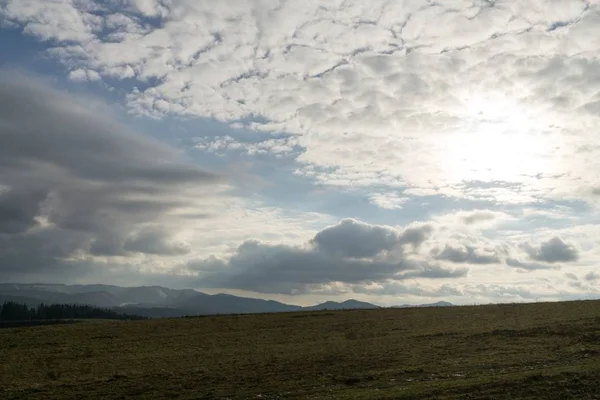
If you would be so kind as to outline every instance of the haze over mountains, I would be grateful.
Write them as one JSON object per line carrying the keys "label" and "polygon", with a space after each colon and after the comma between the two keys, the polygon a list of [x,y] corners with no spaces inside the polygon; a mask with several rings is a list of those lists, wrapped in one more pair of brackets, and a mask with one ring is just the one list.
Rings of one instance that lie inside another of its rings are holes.
{"label": "haze over mountains", "polygon": [[[189,289],[177,290],[159,286],[135,287],[125,287],[95,284],[88,285],[40,284],[11,284],[0,284],[0,302],[9,301],[16,301],[34,306],[40,303],[56,303],[85,304],[108,308],[117,308],[123,312],[151,317],[173,317],[189,315],[248,313],[283,312],[308,310],[361,309],[379,308],[376,305],[351,299],[343,302],[330,301],[312,306],[306,307],[281,303],[276,301],[241,297],[227,294],[216,294],[212,295]],[[450,303],[442,302],[424,306],[442,306],[451,305]],[[409,307],[404,305],[400,307]]]}

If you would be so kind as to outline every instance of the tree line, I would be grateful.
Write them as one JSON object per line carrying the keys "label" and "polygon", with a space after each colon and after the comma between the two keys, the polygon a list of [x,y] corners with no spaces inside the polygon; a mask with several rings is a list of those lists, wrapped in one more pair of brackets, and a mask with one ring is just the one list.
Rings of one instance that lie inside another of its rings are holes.
{"label": "tree line", "polygon": [[42,320],[71,319],[108,319],[129,320],[146,319],[146,317],[128,314],[121,314],[111,309],[95,307],[87,305],[63,304],[53,304],[47,305],[42,303],[35,307],[30,307],[26,304],[22,304],[14,301],[7,301],[0,306],[0,321],[19,321]]}

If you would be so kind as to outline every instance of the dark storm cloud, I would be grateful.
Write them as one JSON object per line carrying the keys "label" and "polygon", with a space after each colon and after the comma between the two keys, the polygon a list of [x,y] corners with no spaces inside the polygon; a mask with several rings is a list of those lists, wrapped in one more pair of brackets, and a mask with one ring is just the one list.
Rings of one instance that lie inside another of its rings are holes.
{"label": "dark storm cloud", "polygon": [[571,245],[566,243],[560,237],[554,237],[542,243],[538,246],[533,246],[527,243],[522,246],[531,259],[550,263],[561,262],[566,262],[577,261],[579,257],[577,249]]}
{"label": "dark storm cloud", "polygon": [[215,189],[211,185],[218,182],[218,176],[181,161],[177,151],[129,130],[115,121],[107,111],[90,101],[83,101],[50,88],[37,79],[7,71],[0,72],[0,279],[10,279],[25,271],[32,273],[36,270],[69,268],[63,259],[74,254],[121,255],[133,252],[176,254],[185,250],[169,243],[168,232],[156,229],[149,233],[143,230],[144,225],[152,223],[181,206],[189,205],[192,191],[195,197],[210,193]]}
{"label": "dark storm cloud", "polygon": [[[310,242],[312,246],[303,248],[284,245],[267,244],[256,241],[247,241],[240,245],[229,260],[221,260],[214,257],[189,263],[186,267],[200,273],[199,284],[204,287],[235,288],[260,292],[292,294],[310,291],[310,285],[324,285],[336,282],[351,284],[420,278],[453,278],[465,276],[468,269],[447,269],[420,261],[408,259],[404,256],[402,245],[416,241],[403,239],[405,233],[388,227],[367,224],[354,220],[342,220],[338,225],[326,228],[318,233]],[[413,239],[414,231],[410,231],[409,237]],[[356,245],[356,249],[351,248],[350,244]],[[391,253],[381,253],[385,250]]]}

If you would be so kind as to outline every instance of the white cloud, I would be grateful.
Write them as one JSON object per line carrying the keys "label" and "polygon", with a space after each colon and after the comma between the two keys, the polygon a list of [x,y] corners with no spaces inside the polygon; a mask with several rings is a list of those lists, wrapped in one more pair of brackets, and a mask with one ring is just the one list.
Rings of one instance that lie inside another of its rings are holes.
{"label": "white cloud", "polygon": [[197,143],[194,147],[197,149],[221,155],[231,151],[239,152],[251,155],[260,155],[269,154],[278,157],[293,155],[298,151],[296,140],[292,137],[267,139],[251,143],[247,142],[241,142],[229,136],[220,136],[216,137],[202,137],[197,139]]}
{"label": "white cloud", "polygon": [[131,7],[141,14],[148,17],[154,17],[163,16],[163,17],[168,15],[168,9],[167,5],[171,1],[151,0],[128,0]]}
{"label": "white cloud", "polygon": [[[597,150],[577,159],[572,156],[581,145],[597,146],[599,139],[588,134],[600,125],[595,109],[600,82],[596,54],[600,47],[596,32],[600,15],[597,4],[579,0],[561,0],[543,4],[533,1],[510,1],[494,3],[440,2],[426,7],[419,2],[336,2],[325,5],[315,2],[233,2],[216,4],[205,1],[132,1],[118,12],[99,2],[58,2],[7,0],[1,11],[4,17],[44,40],[70,41],[53,49],[63,62],[114,78],[161,79],[143,91],[132,90],[127,98],[130,109],[143,114],[158,115],[169,113],[212,117],[231,122],[254,115],[262,118],[250,124],[253,129],[296,133],[294,145],[304,150],[297,160],[304,168],[317,167],[335,170],[314,174],[319,181],[334,185],[373,185],[407,186],[418,193],[429,191],[463,197],[516,203],[535,202],[538,198],[579,196],[593,185]],[[484,181],[492,184],[474,190],[464,186],[463,181]],[[154,26],[142,23],[138,14],[162,21]],[[277,142],[257,150],[283,152]],[[519,183],[524,186],[498,186],[503,182]]]}
{"label": "white cloud", "polygon": [[506,214],[484,210],[477,210],[479,211],[470,212],[465,215],[461,215],[461,221],[468,225],[484,223],[495,220],[499,217],[507,216]]}
{"label": "white cloud", "polygon": [[68,75],[69,79],[73,80],[73,81],[77,82],[96,81],[101,80],[101,76],[96,71],[92,70],[77,69],[72,71]]}
{"label": "white cloud", "polygon": [[402,209],[404,204],[410,200],[410,198],[401,196],[397,194],[391,193],[371,193],[369,197],[370,202],[384,209],[391,209],[389,210],[398,209]]}
{"label": "white cloud", "polygon": [[516,220],[514,216],[500,211],[495,211],[487,209],[475,209],[467,211],[463,210],[445,214],[438,215],[433,217],[436,222],[443,227],[455,231],[471,232],[480,231],[497,227],[507,222]]}

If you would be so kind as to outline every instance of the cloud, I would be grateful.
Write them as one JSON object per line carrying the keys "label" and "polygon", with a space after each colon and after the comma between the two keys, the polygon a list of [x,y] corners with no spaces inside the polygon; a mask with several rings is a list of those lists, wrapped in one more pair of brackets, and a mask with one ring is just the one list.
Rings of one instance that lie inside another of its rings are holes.
{"label": "cloud", "polygon": [[464,210],[456,211],[445,214],[436,215],[434,218],[437,223],[450,229],[458,230],[468,232],[482,231],[488,229],[494,228],[496,229],[505,223],[516,220],[512,215],[501,211],[495,211],[488,209],[475,209],[473,210]]}
{"label": "cloud", "polygon": [[401,243],[399,242],[400,234],[395,229],[373,225],[366,224],[352,219],[346,219],[341,221],[338,225],[326,228],[320,232],[314,237],[313,242],[318,248],[322,252],[341,257],[352,257],[357,258],[374,257],[384,251],[389,251]]}
{"label": "cloud", "polygon": [[205,287],[232,288],[268,293],[298,294],[309,292],[312,288],[335,283],[353,284],[393,280],[402,280],[420,278],[429,279],[458,278],[466,276],[468,270],[464,268],[456,269],[431,264],[417,258],[407,258],[400,245],[419,242],[421,237],[415,238],[414,232],[422,232],[416,228],[410,228],[403,231],[388,227],[367,224],[356,220],[347,219],[334,226],[328,227],[320,231],[309,241],[308,246],[300,246],[269,244],[253,240],[245,242],[238,247],[231,257],[225,259],[214,257],[192,261],[185,267],[198,274],[198,282]]}
{"label": "cloud", "polygon": [[37,224],[36,217],[41,209],[41,203],[45,197],[44,192],[32,190],[25,193],[18,193],[6,187],[4,190],[0,191],[0,233],[12,234],[23,232]]}
{"label": "cloud", "polygon": [[197,143],[194,148],[215,154],[222,155],[229,151],[234,151],[251,155],[273,155],[279,158],[294,155],[298,152],[297,143],[293,137],[289,137],[273,139],[269,139],[253,142],[242,142],[229,136],[220,136],[216,137],[202,137],[197,139]]}
{"label": "cloud", "polygon": [[531,271],[536,270],[541,270],[554,269],[554,266],[548,265],[532,262],[524,262],[514,258],[508,258],[505,263],[509,266],[517,268]]}
{"label": "cloud", "polygon": [[357,258],[374,257],[380,255],[384,252],[390,252],[394,250],[401,250],[400,246],[407,244],[418,247],[427,239],[434,229],[429,225],[421,225],[409,227],[402,231],[392,227],[373,225],[352,219],[344,219],[339,224],[324,229],[317,234],[311,242],[322,252],[342,257],[350,257]]}
{"label": "cloud", "polygon": [[411,271],[406,273],[401,276],[403,279],[414,278],[428,278],[432,279],[449,278],[464,278],[467,274],[469,270],[466,268],[445,268],[438,265],[424,265],[422,270],[416,271]]}
{"label": "cloud", "polygon": [[149,254],[170,255],[188,254],[191,250],[189,244],[182,242],[168,241],[165,237],[164,233],[159,230],[146,230],[137,233],[128,238],[123,246],[124,250]]}
{"label": "cloud", "polygon": [[101,77],[96,71],[92,70],[77,69],[69,72],[68,77],[72,80],[76,82],[97,81],[101,80]]}
{"label": "cloud", "polygon": [[531,259],[550,263],[563,262],[568,262],[577,261],[579,258],[579,253],[575,247],[565,242],[560,237],[554,237],[543,243],[538,246],[532,246],[531,244],[527,243],[522,246]]}
{"label": "cloud", "polygon": [[[391,305],[398,305],[402,303],[408,303],[407,296],[414,302],[422,303],[424,297],[434,301],[445,300],[458,301],[462,304],[485,303],[492,301],[498,302],[531,300],[548,295],[552,292],[546,291],[539,287],[532,290],[526,286],[522,285],[483,284],[467,283],[448,283],[437,286],[402,282],[385,282],[366,285],[358,285],[353,287],[354,293],[359,293],[383,296],[392,296],[395,301],[384,300]],[[397,299],[398,295],[403,297],[401,303]]]}
{"label": "cloud", "polygon": [[[550,198],[586,197],[593,190],[593,166],[598,166],[598,140],[586,133],[600,124],[597,112],[599,80],[596,54],[600,47],[598,38],[599,5],[582,0],[553,1],[551,7],[532,0],[474,3],[470,2],[407,3],[351,1],[327,4],[286,1],[279,3],[253,1],[216,5],[208,1],[59,2],[6,0],[0,8],[2,19],[51,45],[49,52],[77,80],[90,79],[90,71],[96,71],[103,79],[122,80],[129,109],[139,114],[159,117],[168,114],[214,118],[261,132],[286,132],[294,135],[293,145],[279,141],[254,147],[254,151],[294,155],[299,171],[326,185],[376,187],[384,195],[406,187],[405,193],[433,193],[462,198],[516,204],[533,203]],[[374,196],[374,203],[398,209],[401,202]],[[583,144],[592,150],[578,157],[573,156]],[[472,187],[471,183],[484,182],[487,186]]]}
{"label": "cloud", "polygon": [[435,287],[431,287],[403,282],[393,282],[374,283],[367,285],[356,285],[352,288],[354,293],[359,293],[371,295],[386,296],[403,296],[410,295],[419,297],[436,298],[448,298],[453,296],[464,297],[464,292],[455,285],[445,284]]}
{"label": "cloud", "polygon": [[576,281],[580,279],[575,275],[576,274],[571,273],[565,273],[564,276],[570,280],[574,280]]}
{"label": "cloud", "polygon": [[568,286],[579,290],[585,293],[592,294],[593,298],[597,297],[594,294],[598,289],[597,281],[600,280],[600,275],[594,271],[591,271],[586,274],[580,277],[572,273],[565,274],[565,276],[570,279],[567,282]]}
{"label": "cloud", "polygon": [[0,225],[0,279],[8,280],[29,274],[71,269],[68,263],[75,259],[92,261],[92,256],[130,256],[134,253],[173,255],[188,251],[173,239],[183,221],[177,214],[184,211],[197,210],[210,215],[214,199],[223,199],[228,186],[223,177],[183,161],[176,150],[133,132],[118,123],[106,108],[92,99],[77,99],[49,87],[37,78],[3,70],[0,79]]}
{"label": "cloud", "polygon": [[426,241],[434,229],[432,225],[428,224],[422,224],[406,228],[398,239],[401,244],[410,244],[414,247],[419,247],[422,243]]}
{"label": "cloud", "polygon": [[155,0],[129,0],[129,5],[137,12],[144,16],[149,17],[156,17],[163,16],[163,17],[168,15],[167,1]]}
{"label": "cloud", "polygon": [[369,196],[370,202],[380,207],[380,208],[392,210],[397,209],[402,209],[404,204],[409,201],[409,197],[403,197],[396,194],[390,193],[374,193]]}
{"label": "cloud", "polygon": [[440,251],[436,249],[433,252],[435,259],[449,261],[455,263],[488,264],[496,264],[502,261],[495,251],[480,249],[462,244],[448,244]]}
{"label": "cloud", "polygon": [[462,216],[462,220],[465,224],[469,225],[476,224],[482,222],[492,221],[498,217],[498,213],[493,212],[484,210],[479,210],[466,215]]}
{"label": "cloud", "polygon": [[587,281],[593,281],[600,280],[600,274],[594,272],[590,272],[584,276],[584,279]]}

